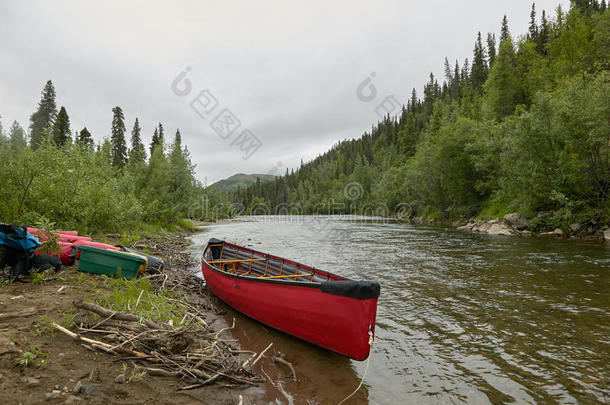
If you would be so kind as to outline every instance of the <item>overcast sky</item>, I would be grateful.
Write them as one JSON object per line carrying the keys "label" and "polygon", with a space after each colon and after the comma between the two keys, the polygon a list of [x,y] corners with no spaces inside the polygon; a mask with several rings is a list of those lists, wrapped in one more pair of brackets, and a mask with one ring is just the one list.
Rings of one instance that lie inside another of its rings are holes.
{"label": "overcast sky", "polygon": [[[139,117],[147,147],[155,125],[162,121],[169,143],[178,127],[191,152],[198,176],[209,184],[236,173],[278,173],[315,157],[342,139],[360,137],[378,118],[376,109],[389,95],[404,104],[414,86],[420,94],[430,72],[442,76],[445,55],[450,61],[470,59],[477,32],[498,32],[502,16],[507,13],[512,36],[526,33],[532,1],[481,0],[463,1],[287,1],[225,2],[199,1],[102,1],[0,1],[0,113],[5,130],[15,120],[27,128],[45,82],[51,78],[56,88],[58,106],[66,106],[73,131],[87,126],[97,142],[110,135],[113,106],[123,107],[129,136],[135,117]],[[233,134],[221,128],[222,138],[211,126],[213,119],[227,108],[240,123]],[[247,160],[237,141],[246,129],[262,144]],[[554,10],[559,3],[567,10],[570,1],[536,1],[538,12]],[[176,80],[178,92],[172,90],[172,82],[187,68],[186,81]],[[359,85],[373,74],[372,78],[356,96]],[[195,98],[200,115],[190,107]]]}

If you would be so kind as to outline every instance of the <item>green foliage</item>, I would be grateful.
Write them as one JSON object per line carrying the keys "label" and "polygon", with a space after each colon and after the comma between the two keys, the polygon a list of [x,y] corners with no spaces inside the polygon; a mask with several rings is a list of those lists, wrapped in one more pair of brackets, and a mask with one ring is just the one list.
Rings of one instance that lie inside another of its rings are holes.
{"label": "green foliage", "polygon": [[57,113],[55,98],[56,93],[52,82],[49,80],[43,89],[41,99],[38,105],[38,109],[30,116],[30,144],[33,150],[38,148],[44,137],[44,131],[51,128]]}
{"label": "green foliage", "polygon": [[[54,228],[76,229],[84,233],[99,232],[156,232],[163,228],[181,227],[192,230],[192,224],[182,221],[187,216],[197,219],[214,219],[227,217],[233,214],[225,192],[216,190],[207,192],[196,179],[188,148],[183,144],[179,131],[167,158],[162,147],[156,148],[149,162],[145,162],[146,154],[140,138],[140,127],[137,119],[132,134],[132,149],[130,153],[130,165],[125,166],[127,155],[124,134],[124,116],[120,107],[113,108],[112,141],[104,139],[94,152],[94,141],[85,126],[74,143],[69,141],[69,121],[63,106],[55,121],[55,92],[52,83],[48,81],[37,112],[32,115],[32,148],[26,145],[22,128],[15,122],[11,128],[11,139],[0,142],[0,159],[3,163],[3,174],[0,178],[0,218],[5,222],[34,225],[49,231]],[[42,248],[53,252],[58,246],[51,237]],[[159,124],[158,146],[163,144],[163,127]],[[52,134],[48,131],[53,119],[55,123]],[[216,210],[210,209],[217,206],[222,207]]]}
{"label": "green foliage", "polygon": [[62,106],[59,112],[53,125],[52,132],[52,138],[56,145],[61,146],[65,145],[70,139],[70,121],[66,109]]}
{"label": "green foliage", "polygon": [[[487,34],[487,61],[480,34],[476,39],[471,68],[468,60],[452,69],[446,57],[444,69],[446,81],[441,87],[433,75],[425,86],[421,100],[414,89],[411,98],[396,117],[386,116],[361,138],[341,142],[322,155],[292,172],[266,183],[258,182],[231,193],[231,199],[240,203],[248,213],[277,213],[293,206],[301,213],[366,213],[370,206],[385,205],[387,214],[425,215],[441,219],[476,216],[495,217],[516,211],[531,217],[542,211],[551,212],[548,216],[534,219],[530,227],[535,230],[568,226],[570,221],[595,219],[601,221],[610,220],[610,131],[608,118],[610,114],[610,12],[604,7],[589,7],[594,2],[583,2],[565,14],[558,6],[556,17],[549,19],[543,9],[540,21],[532,8],[528,35],[511,38],[506,17],[503,21],[497,51],[495,34]],[[343,191],[353,181],[361,187],[355,199],[348,198]]]}
{"label": "green foliage", "polygon": [[142,318],[154,321],[168,322],[172,321],[174,325],[178,325],[182,320],[186,314],[187,308],[173,300],[179,298],[178,294],[171,290],[164,290],[155,292],[148,279],[127,280],[120,278],[110,278],[103,276],[103,280],[108,287],[112,288],[112,292],[108,295],[101,299],[101,305],[112,310],[134,312]]}
{"label": "green foliage", "polygon": [[38,336],[47,335],[55,336],[55,329],[52,325],[52,323],[47,316],[48,315],[43,315],[35,324],[33,333]]}
{"label": "green foliage", "polygon": [[125,128],[123,110],[117,106],[112,109],[113,114],[112,129],[111,142],[112,148],[111,152],[112,166],[118,168],[125,166],[127,159],[127,150],[125,138]]}
{"label": "green foliage", "polygon": [[76,141],[81,147],[89,151],[93,151],[94,142],[93,138],[91,134],[87,129],[85,126],[79,133]]}
{"label": "green foliage", "polygon": [[45,352],[31,345],[28,351],[23,351],[17,361],[17,365],[23,368],[33,367],[42,368],[46,367],[48,363],[48,353]]}
{"label": "green foliage", "polygon": [[32,284],[39,284],[43,282],[45,277],[45,274],[43,273],[32,272]]}
{"label": "green foliage", "polygon": [[131,134],[131,148],[129,151],[129,164],[133,167],[140,167],[145,164],[146,157],[146,153],[143,144],[141,140],[141,129],[138,118],[136,118]]}

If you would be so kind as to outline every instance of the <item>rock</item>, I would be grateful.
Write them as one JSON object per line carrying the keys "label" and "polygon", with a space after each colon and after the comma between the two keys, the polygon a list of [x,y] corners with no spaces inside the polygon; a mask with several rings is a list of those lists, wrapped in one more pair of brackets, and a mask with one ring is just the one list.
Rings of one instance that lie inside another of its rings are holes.
{"label": "rock", "polygon": [[505,225],[497,223],[493,223],[489,228],[487,232],[488,234],[493,235],[504,235],[508,236],[512,235],[512,231]]}
{"label": "rock", "polygon": [[97,386],[92,384],[88,384],[83,386],[82,385],[81,392],[84,396],[88,396],[94,392],[99,390],[101,389]]}
{"label": "rock", "polygon": [[61,391],[57,390],[53,390],[53,391],[46,393],[45,398],[46,402],[47,401],[58,398],[61,394]]}
{"label": "rock", "polygon": [[497,218],[489,221],[487,222],[491,225],[496,224],[500,222],[500,220],[501,219]]}
{"label": "rock", "polygon": [[125,374],[121,374],[117,375],[114,381],[116,382],[114,383],[124,384],[126,380]]}
{"label": "rock", "polygon": [[472,228],[473,232],[487,233],[491,227],[493,225],[487,222],[481,221],[480,221]]}
{"label": "rock", "polygon": [[475,225],[474,223],[468,223],[462,226],[457,227],[457,230],[464,231],[472,231],[472,230]]}
{"label": "rock", "polygon": [[610,241],[610,228],[607,228],[607,229],[603,231],[604,238],[606,241]]}
{"label": "rock", "polygon": [[35,387],[39,385],[40,383],[41,382],[37,379],[32,377],[30,377],[26,379],[26,385],[29,387]]}
{"label": "rock", "polygon": [[505,222],[506,222],[513,227],[518,228],[516,229],[524,228],[527,226],[528,222],[526,217],[520,214],[515,212],[516,213],[510,213],[504,216],[503,218]]}
{"label": "rock", "polygon": [[532,234],[532,232],[527,230],[522,230],[524,231],[520,231],[520,234],[523,236],[531,236]]}
{"label": "rock", "polygon": [[563,235],[563,231],[561,229],[557,228],[553,231],[549,232],[544,232],[539,235],[548,236],[558,236],[558,237]]}
{"label": "rock", "polygon": [[72,391],[73,394],[77,394],[81,392],[82,386],[82,385],[81,381],[78,381],[73,388]]}
{"label": "rock", "polygon": [[574,232],[578,231],[579,228],[580,230],[581,225],[578,223],[572,223],[574,224],[570,224],[569,227],[572,232]]}
{"label": "rock", "polygon": [[72,395],[69,395],[66,399],[64,403],[67,404],[72,404],[78,402],[82,400],[80,397]]}

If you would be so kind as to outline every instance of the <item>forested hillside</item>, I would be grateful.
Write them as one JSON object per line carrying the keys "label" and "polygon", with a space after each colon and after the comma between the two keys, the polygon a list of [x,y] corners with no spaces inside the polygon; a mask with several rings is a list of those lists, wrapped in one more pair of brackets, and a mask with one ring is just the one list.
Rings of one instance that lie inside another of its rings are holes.
{"label": "forested hillside", "polygon": [[[445,60],[444,79],[431,75],[420,96],[415,89],[398,116],[388,116],[359,138],[341,142],[319,157],[271,183],[257,184],[233,194],[230,198],[240,202],[252,212],[265,212],[257,207],[270,206],[269,212],[340,213],[356,212],[373,213],[386,206],[390,215],[398,210],[409,215],[440,219],[499,216],[514,210],[531,217],[542,211],[549,212],[546,218],[549,226],[566,226],[575,219],[610,220],[609,190],[610,186],[610,13],[605,2],[579,0],[566,12],[558,7],[552,14],[532,8],[529,31],[522,35],[511,34],[506,16],[502,21],[499,34],[479,34],[474,43],[474,54],[461,62]],[[357,187],[355,194],[348,187]]]}
{"label": "forested hillside", "polygon": [[[108,112],[110,132],[101,144],[95,145],[92,135],[86,127],[72,131],[66,107],[57,110],[55,87],[49,80],[45,85],[37,110],[30,116],[29,139],[23,127],[15,121],[7,131],[0,126],[0,158],[3,172],[0,178],[0,221],[5,222],[30,225],[42,222],[54,222],[58,227],[86,232],[106,231],[121,232],[135,232],[148,229],[170,228],[176,225],[189,226],[182,220],[187,216],[204,219],[211,214],[207,206],[226,201],[226,195],[209,191],[205,198],[203,187],[195,178],[189,152],[178,129],[168,144],[162,123],[155,127],[150,148],[144,147],[139,119],[134,118],[129,145],[127,141],[125,118],[122,109],[117,106]],[[218,218],[232,213],[230,204],[222,204],[214,212]]]}
{"label": "forested hillside", "polygon": [[271,174],[249,174],[238,173],[227,178],[219,181],[215,183],[210,186],[211,189],[223,190],[225,191],[234,192],[238,190],[238,188],[244,188],[252,185],[256,183],[258,178],[262,182],[269,182],[274,180],[276,176]]}

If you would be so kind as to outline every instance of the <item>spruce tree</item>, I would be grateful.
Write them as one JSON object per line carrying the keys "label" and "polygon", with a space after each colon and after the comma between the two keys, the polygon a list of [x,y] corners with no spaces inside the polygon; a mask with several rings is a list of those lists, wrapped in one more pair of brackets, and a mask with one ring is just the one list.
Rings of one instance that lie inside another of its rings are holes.
{"label": "spruce tree", "polygon": [[487,78],[488,72],[488,68],[481,37],[481,33],[479,32],[475,45],[474,50],[473,62],[471,70],[471,81],[473,88],[479,92],[483,91],[482,90],[482,86],[485,82]]}
{"label": "spruce tree", "polygon": [[488,33],[487,38],[487,50],[489,61],[489,68],[491,69],[494,63],[496,55],[496,39],[495,34],[491,33]]}
{"label": "spruce tree", "polygon": [[150,147],[150,152],[151,158],[153,153],[154,148],[158,145],[159,140],[158,133],[158,129],[159,128],[155,127],[151,142]]}
{"label": "spruce tree", "polygon": [[528,38],[535,43],[539,42],[538,41],[538,27],[536,22],[536,18],[535,3],[532,3],[532,9],[530,15],[530,23],[528,33]]}
{"label": "spruce tree", "polygon": [[499,121],[508,115],[512,114],[517,103],[520,91],[520,80],[518,74],[512,40],[509,38],[500,44],[499,51],[493,67],[490,72],[489,77],[484,86],[485,90],[484,107],[490,117]]}
{"label": "spruce tree", "polygon": [[546,55],[547,51],[546,50],[546,44],[549,38],[549,24],[546,15],[545,10],[542,11],[541,23],[536,43],[536,47],[537,51],[541,54]]}
{"label": "spruce tree", "polygon": [[141,140],[141,129],[138,118],[136,118],[131,134],[131,147],[129,151],[129,161],[130,165],[137,165],[145,162],[146,158],[145,148]]}
{"label": "spruce tree", "polygon": [[59,112],[53,125],[52,132],[51,131],[53,142],[58,146],[64,146],[70,139],[70,124],[69,117],[66,110],[64,106],[62,106]]}
{"label": "spruce tree", "polygon": [[112,148],[111,151],[111,159],[113,167],[120,168],[125,165],[127,158],[127,151],[125,137],[125,132],[124,117],[122,109],[117,106],[112,109],[113,115],[111,143]]}
{"label": "spruce tree", "polygon": [[164,131],[162,123],[159,123],[158,129],[159,127],[158,133],[159,138],[158,139],[159,145],[163,147],[164,145]]}
{"label": "spruce tree", "polygon": [[54,122],[57,112],[55,99],[56,93],[52,82],[49,80],[43,89],[41,99],[38,105],[38,109],[30,116],[30,144],[33,149],[37,149],[39,147],[44,135],[44,131],[50,129]]}
{"label": "spruce tree", "polygon": [[600,11],[603,12],[606,10],[607,6],[606,1],[604,0],[602,0],[600,6]]}
{"label": "spruce tree", "polygon": [[27,146],[25,131],[19,124],[15,119],[12,125],[9,132],[9,142],[12,147],[16,149],[20,149]]}
{"label": "spruce tree", "polygon": [[151,155],[152,157],[153,151],[156,147],[160,147],[162,152],[163,151],[164,145],[164,133],[163,127],[161,123],[160,122],[157,128],[155,128],[150,147]]}
{"label": "spruce tree", "polygon": [[81,147],[86,148],[90,150],[94,150],[93,149],[94,142],[91,134],[85,126],[80,132],[77,137],[77,143],[81,145]]}
{"label": "spruce tree", "polygon": [[510,37],[510,34],[508,26],[508,20],[506,15],[504,15],[502,22],[501,28],[500,43],[500,44],[505,41]]}

